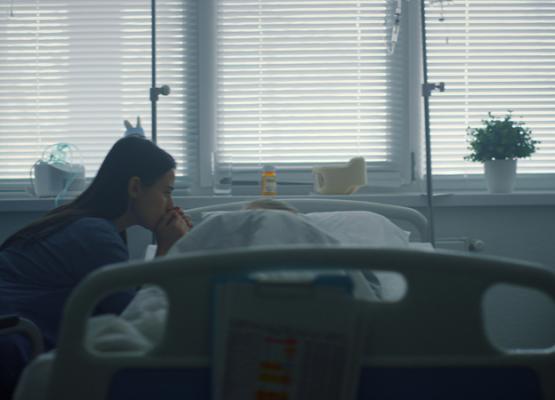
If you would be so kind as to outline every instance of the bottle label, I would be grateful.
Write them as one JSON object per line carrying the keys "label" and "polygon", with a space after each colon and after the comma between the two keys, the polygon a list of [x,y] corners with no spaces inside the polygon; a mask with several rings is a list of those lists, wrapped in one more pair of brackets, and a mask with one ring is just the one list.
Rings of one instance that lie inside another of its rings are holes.
{"label": "bottle label", "polygon": [[266,195],[269,196],[273,195],[277,195],[277,180],[275,175],[263,175],[262,178],[262,195]]}

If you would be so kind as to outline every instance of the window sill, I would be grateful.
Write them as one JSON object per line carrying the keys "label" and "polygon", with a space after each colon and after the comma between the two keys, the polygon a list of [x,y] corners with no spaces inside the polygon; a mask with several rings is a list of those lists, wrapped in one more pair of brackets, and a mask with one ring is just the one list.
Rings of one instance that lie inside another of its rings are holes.
{"label": "window sill", "polygon": [[[434,207],[457,207],[542,206],[555,206],[555,191],[518,191],[508,194],[492,194],[482,191],[474,192],[442,192],[434,194],[433,203]],[[377,202],[416,208],[427,208],[427,202],[426,195],[422,193],[373,193],[371,194],[336,195],[320,195],[316,194],[304,195],[283,195],[276,198],[297,198],[310,197]],[[11,193],[9,194],[0,194],[0,212],[43,212],[53,209],[55,204],[53,198],[36,198],[29,195]],[[191,208],[234,201],[248,201],[261,197],[257,195],[240,195],[226,196],[204,195],[184,195],[177,193],[174,197],[177,204],[186,208]]]}

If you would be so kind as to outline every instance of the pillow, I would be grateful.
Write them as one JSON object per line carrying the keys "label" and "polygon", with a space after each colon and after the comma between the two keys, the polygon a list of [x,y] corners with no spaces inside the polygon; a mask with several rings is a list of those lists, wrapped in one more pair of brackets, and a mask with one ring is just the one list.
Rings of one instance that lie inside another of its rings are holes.
{"label": "pillow", "polygon": [[322,230],[329,233],[340,241],[343,245],[356,245],[376,247],[409,247],[409,239],[410,233],[400,228],[385,217],[379,214],[367,211],[337,211],[335,212],[315,212],[306,214],[306,217]]}

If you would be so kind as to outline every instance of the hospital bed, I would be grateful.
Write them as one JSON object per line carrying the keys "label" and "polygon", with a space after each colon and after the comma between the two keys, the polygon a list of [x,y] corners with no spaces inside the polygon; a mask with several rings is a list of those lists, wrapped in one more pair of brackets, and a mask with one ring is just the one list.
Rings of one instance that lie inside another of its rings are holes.
{"label": "hospital bed", "polygon": [[[355,399],[447,398],[452,399],[555,399],[555,347],[531,350],[501,348],[491,341],[484,323],[483,301],[487,291],[501,283],[534,288],[555,301],[555,275],[552,270],[537,265],[503,259],[437,251],[422,251],[409,248],[329,248],[297,247],[287,249],[258,248],[194,254],[109,266],[87,277],[69,300],[63,322],[59,347],[55,354],[48,355],[51,363],[44,395],[40,397],[27,396],[31,388],[20,388],[20,398],[66,399],[177,398],[209,399],[211,395],[211,331],[213,282],[223,275],[275,271],[294,267],[298,270],[380,270],[400,273],[408,286],[403,298],[395,302],[365,302],[361,307],[365,325],[361,365],[356,370]],[[145,284],[156,285],[165,291],[170,305],[165,334],[156,347],[147,352],[96,353],[85,345],[87,318],[96,303],[105,295],[113,291]],[[405,213],[422,236],[426,237],[425,217],[407,209],[380,205],[373,209],[394,219]],[[191,210],[192,214],[241,208],[243,203]],[[302,211],[310,205],[303,200],[287,201]],[[46,360],[39,357],[37,365]]]}

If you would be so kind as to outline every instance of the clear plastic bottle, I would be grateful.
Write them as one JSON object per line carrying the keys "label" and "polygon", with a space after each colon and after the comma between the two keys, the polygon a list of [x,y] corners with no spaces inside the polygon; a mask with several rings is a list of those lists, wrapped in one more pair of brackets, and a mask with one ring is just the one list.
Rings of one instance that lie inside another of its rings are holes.
{"label": "clear plastic bottle", "polygon": [[264,165],[262,172],[261,185],[261,194],[264,196],[277,196],[277,179],[275,167],[272,165]]}

